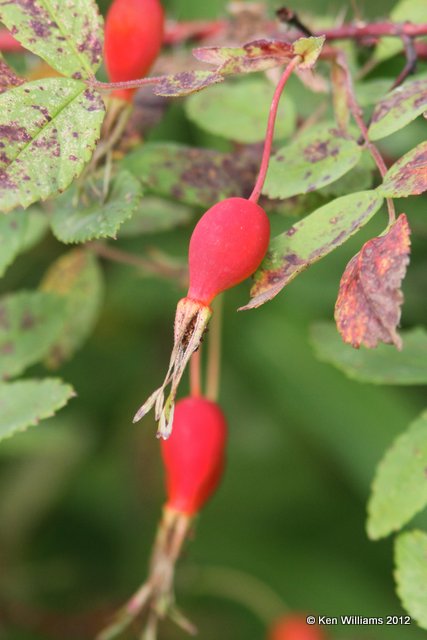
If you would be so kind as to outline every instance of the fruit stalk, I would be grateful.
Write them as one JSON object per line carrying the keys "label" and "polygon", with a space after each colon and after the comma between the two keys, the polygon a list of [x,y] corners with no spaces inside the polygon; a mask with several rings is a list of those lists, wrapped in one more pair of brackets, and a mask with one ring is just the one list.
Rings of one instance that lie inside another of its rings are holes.
{"label": "fruit stalk", "polygon": [[226,420],[218,404],[200,396],[184,398],[177,403],[174,420],[175,426],[171,439],[161,442],[161,450],[166,476],[166,490],[167,498],[151,555],[148,578],[118,613],[112,623],[98,635],[97,640],[111,640],[118,635],[141,614],[147,614],[147,630],[155,637],[158,620],[168,616],[190,634],[196,634],[196,629],[176,607],[173,589],[176,564],[196,516],[218,487],[224,467],[227,432]]}

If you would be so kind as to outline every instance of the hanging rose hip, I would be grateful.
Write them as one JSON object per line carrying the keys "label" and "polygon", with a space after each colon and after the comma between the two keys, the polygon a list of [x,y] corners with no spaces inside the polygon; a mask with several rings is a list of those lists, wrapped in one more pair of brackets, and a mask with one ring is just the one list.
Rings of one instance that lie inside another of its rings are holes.
{"label": "hanging rose hip", "polygon": [[161,441],[161,449],[166,475],[167,501],[165,508],[191,516],[197,513],[216,490],[222,474],[224,466],[227,431],[226,420],[218,404],[201,397],[188,397],[178,401],[175,408],[173,423],[174,429],[169,439]]}
{"label": "hanging rose hip", "polygon": [[[163,39],[164,27],[164,13],[160,0],[113,0],[106,17],[105,26],[105,60],[108,74],[111,82],[118,82],[134,80],[145,77],[160,52]],[[115,90],[113,95],[130,102],[136,89]]]}
{"label": "hanging rose hip", "polygon": [[319,626],[315,624],[311,625],[307,623],[307,616],[300,614],[289,614],[283,616],[276,621],[272,626],[267,637],[267,640],[327,640],[327,637]]}
{"label": "hanging rose hip", "polygon": [[174,595],[174,580],[175,568],[183,547],[193,526],[195,516],[202,508],[215,491],[220,481],[224,467],[227,432],[226,420],[218,404],[203,397],[185,397],[177,402],[174,414],[174,428],[171,437],[166,441],[161,441],[161,450],[166,476],[166,488],[167,498],[151,555],[149,574],[145,582],[118,613],[112,623],[98,636],[97,640],[110,640],[129,625],[142,613],[149,611],[148,622],[151,626],[146,629],[147,637],[155,637],[158,621],[168,615],[185,630],[193,636],[197,630],[177,608]]}
{"label": "hanging rose hip", "polygon": [[[155,418],[159,421],[158,436],[167,439],[171,433],[175,397],[185,368],[192,354],[199,346],[212,313],[210,303],[220,293],[238,284],[255,272],[265,255],[269,244],[270,228],[268,217],[258,202],[267,172],[278,105],[282,90],[295,67],[299,64],[301,58],[297,54],[288,65],[276,88],[271,106],[260,170],[252,193],[248,199],[237,197],[228,198],[219,202],[206,211],[197,224],[191,237],[189,249],[189,276],[190,282],[187,296],[178,302],[174,326],[174,343],[167,373],[162,385],[152,394],[136,413],[134,422],[138,421],[154,406]],[[165,390],[170,384],[170,392],[165,400]]]}
{"label": "hanging rose hip", "polygon": [[[267,214],[256,202],[236,197],[221,201],[209,209],[198,222],[191,237],[189,249],[189,278],[190,282],[187,296],[178,302],[174,327],[174,345],[171,356],[168,372],[162,386],[155,391],[135,415],[134,421],[139,421],[154,405],[156,418],[159,422],[159,435],[166,439],[171,432],[174,400],[183,372],[193,352],[198,348],[212,313],[209,305],[216,295],[241,282],[254,272],[260,264],[267,250],[270,236],[270,224]],[[171,382],[171,391],[165,403],[164,399],[164,390]]]}

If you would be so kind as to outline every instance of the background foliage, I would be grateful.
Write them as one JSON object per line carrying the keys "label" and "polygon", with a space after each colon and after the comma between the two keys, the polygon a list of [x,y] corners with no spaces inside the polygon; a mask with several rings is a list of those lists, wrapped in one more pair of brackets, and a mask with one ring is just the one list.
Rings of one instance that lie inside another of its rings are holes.
{"label": "background foliage", "polygon": [[[289,285],[274,301],[256,311],[236,315],[236,309],[248,301],[246,283],[225,296],[224,349],[221,401],[230,423],[229,463],[221,490],[203,514],[178,574],[180,602],[200,629],[202,640],[257,640],[264,636],[263,622],[238,600],[257,601],[252,585],[230,573],[221,581],[213,580],[209,567],[229,567],[255,576],[277,591],[290,608],[334,616],[342,614],[376,616],[403,615],[392,581],[392,540],[369,541],[365,529],[366,507],[374,470],[385,449],[425,408],[424,386],[374,386],[351,379],[327,363],[319,361],[313,348],[313,322],[331,321],[341,272],[363,242],[383,231],[385,216],[378,215],[361,232]],[[144,578],[149,553],[164,494],[155,425],[149,415],[140,426],[131,425],[133,412],[151,391],[154,380],[161,380],[171,343],[171,325],[177,299],[184,292],[179,286],[129,267],[104,262],[102,267],[105,290],[90,265],[82,265],[85,286],[92,287],[102,308],[96,328],[83,349],[61,367],[60,376],[72,385],[79,396],[56,416],[39,427],[4,442],[0,449],[0,639],[22,640],[88,638],[101,627],[109,611],[124,600]],[[424,195],[402,202],[413,228],[413,254],[404,289],[403,329],[421,325],[426,318],[425,211]],[[49,233],[37,244],[19,256],[0,282],[0,293],[37,288],[52,263],[63,254],[63,246]],[[183,100],[170,105],[163,121],[146,135],[147,142],[170,141],[227,150],[225,139],[203,132],[187,114]],[[141,255],[154,246],[179,259],[184,258],[190,230],[183,211],[183,227],[161,233],[131,234],[119,238],[119,247]],[[383,637],[410,640],[425,636],[414,624],[410,627],[332,627],[331,637],[372,640]],[[223,13],[224,1],[172,0],[164,3],[175,19],[215,18]],[[399,133],[383,141],[382,149],[396,158],[424,139],[426,123],[421,118]],[[348,3],[306,0],[297,6],[333,18],[338,11],[350,11]],[[301,100],[301,88],[296,81],[289,84],[289,97],[297,103],[299,116],[310,116],[318,98]],[[394,78],[402,63],[393,58],[383,63],[371,76]],[[384,1],[362,5],[364,16],[389,12],[394,3]],[[181,637],[180,632],[167,624],[163,632],[165,640]],[[28,370],[31,377],[46,376],[46,369],[37,364]],[[402,537],[398,553],[410,553],[410,542]],[[421,512],[414,524],[426,529],[427,516]],[[276,216],[272,226],[278,234],[283,227],[283,218]],[[58,326],[49,333],[52,340],[62,329]],[[73,351],[76,345],[66,343],[63,348]],[[42,288],[49,292],[48,277]]]}

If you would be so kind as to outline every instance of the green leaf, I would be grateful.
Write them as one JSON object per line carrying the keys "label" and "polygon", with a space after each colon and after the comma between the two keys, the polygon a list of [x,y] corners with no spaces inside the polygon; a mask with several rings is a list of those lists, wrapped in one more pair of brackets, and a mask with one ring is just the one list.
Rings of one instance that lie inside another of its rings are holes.
{"label": "green leaf", "polygon": [[383,196],[394,198],[403,197],[420,194],[427,190],[427,142],[422,142],[403,156],[394,164],[390,168],[383,179],[383,183],[377,189]]}
{"label": "green leaf", "polygon": [[[390,18],[392,22],[401,23],[410,22],[416,24],[422,24],[427,22],[427,0],[401,0],[394,7],[390,14]],[[402,51],[403,47],[402,39],[399,37],[386,37],[381,39],[374,53],[374,58],[377,62],[381,62],[393,56]]]}
{"label": "green leaf", "polygon": [[318,37],[308,37],[300,38],[293,43],[294,53],[301,56],[303,58],[303,62],[299,66],[300,69],[308,69],[314,66],[317,61],[325,41],[325,36],[320,36]]}
{"label": "green leaf", "polygon": [[64,299],[65,305],[65,318],[62,324],[61,331],[51,348],[47,360],[47,365],[53,368],[57,367],[64,361],[70,358],[86,339],[91,332],[98,316],[103,296],[103,282],[102,273],[97,261],[93,255],[84,249],[74,249],[59,258],[49,269],[42,281],[40,287],[42,291],[56,294]]}
{"label": "green leaf", "polygon": [[65,76],[72,76],[76,78],[91,77],[100,65],[103,47],[102,21],[95,0],[75,0],[68,2],[61,0],[35,0],[14,2],[9,0],[0,0],[0,21],[4,23],[17,40],[29,50],[43,58],[49,65]]}
{"label": "green leaf", "polygon": [[[269,112],[271,99],[275,88],[264,80],[256,78],[231,85],[224,85],[213,87],[208,91],[197,94],[189,98],[186,102],[186,110],[188,117],[203,129],[211,133],[242,143],[254,143],[264,139]],[[292,101],[284,95],[279,106],[275,137],[282,138],[291,135],[295,128],[296,120],[296,112]]]}
{"label": "green leaf", "polygon": [[369,221],[376,211],[381,207],[383,200],[376,191],[364,191],[341,197],[323,206],[304,218],[289,229],[272,240],[266,257],[255,275],[255,281],[251,291],[251,301],[241,309],[245,310],[258,307],[276,296],[282,289],[300,273],[342,244],[365,224]]}
{"label": "green leaf", "polygon": [[57,411],[67,404],[68,400],[75,395],[72,387],[58,379],[51,379],[47,378],[40,380],[27,380],[0,384],[0,440],[11,436],[15,433],[37,424],[43,419],[50,417]]}
{"label": "green leaf", "polygon": [[18,254],[28,249],[39,241],[47,228],[47,219],[44,213],[34,209],[30,209],[26,211],[21,210],[13,212],[6,216],[0,216],[0,277],[3,276],[7,268],[13,261]]}
{"label": "green leaf", "polygon": [[258,168],[259,159],[251,157],[244,153],[232,154],[206,149],[201,149],[170,143],[146,143],[123,159],[122,165],[139,178],[148,192],[160,196],[172,199],[187,205],[211,206],[220,199],[240,195],[244,197],[251,193]]}
{"label": "green leaf", "polygon": [[397,585],[397,591],[403,605],[408,612],[421,628],[427,629],[427,534],[419,530],[415,530],[398,535],[396,539],[395,544],[395,577]]}
{"label": "green leaf", "polygon": [[20,374],[29,366],[41,360],[45,357],[60,334],[64,317],[64,302],[57,296],[40,292],[22,292],[2,297],[0,301],[0,380]]}
{"label": "green leaf", "polygon": [[148,233],[155,233],[169,230],[179,226],[188,224],[194,217],[194,211],[190,207],[151,196],[149,196],[143,199],[142,205],[133,216],[122,225],[119,234],[120,238],[135,236]]}
{"label": "green leaf", "polygon": [[381,344],[374,349],[355,349],[342,341],[334,323],[321,322],[312,326],[311,337],[318,359],[333,365],[342,371],[350,378],[363,382],[394,385],[427,385],[427,333],[423,328],[418,328],[401,332],[403,347],[401,351],[392,348],[388,345]]}
{"label": "green leaf", "polygon": [[375,79],[365,80],[362,82],[355,82],[355,90],[357,101],[361,107],[365,107],[376,104],[378,100],[379,96],[383,96],[388,93],[392,84],[391,78],[373,78]]}
{"label": "green leaf", "polygon": [[384,456],[377,468],[368,505],[368,516],[367,529],[370,539],[378,539],[386,536],[402,527],[427,505],[427,483],[426,479],[427,457],[427,412],[423,412],[410,426],[407,432],[399,436]]}
{"label": "green leaf", "polygon": [[7,268],[13,261],[21,248],[27,224],[27,219],[26,212],[19,211],[13,213],[8,216],[0,216],[0,276],[3,276]]}
{"label": "green leaf", "polygon": [[36,206],[33,206],[24,212],[27,214],[27,223],[25,228],[19,253],[21,253],[30,249],[43,239],[49,227],[48,217],[45,211]]}
{"label": "green leaf", "polygon": [[369,152],[363,151],[360,160],[356,166],[343,176],[336,181],[318,190],[317,193],[324,196],[342,196],[353,192],[356,190],[367,190],[371,188],[373,183],[376,166]]}
{"label": "green leaf", "polygon": [[50,78],[44,80],[27,83],[0,95],[0,144],[2,151],[0,155],[0,210],[7,211],[18,205],[26,206],[40,199],[44,199],[56,192],[65,190],[90,158],[99,134],[105,108],[100,94],[87,88],[84,83],[64,78]]}
{"label": "green leaf", "polygon": [[395,89],[376,104],[372,117],[369,129],[369,136],[371,140],[377,140],[385,137],[401,129],[411,122],[417,117],[427,110],[427,77],[419,78],[406,83],[402,86]]}
{"label": "green leaf", "polygon": [[278,198],[282,199],[303,193],[310,192],[333,182],[345,174],[357,164],[361,156],[362,150],[355,140],[346,137],[338,131],[331,129],[323,131],[316,127],[315,131],[311,131],[300,137],[278,151],[271,159],[263,193],[271,198]]}
{"label": "green leaf", "polygon": [[74,185],[55,201],[55,207],[51,221],[52,231],[59,240],[65,243],[72,243],[85,242],[92,239],[110,237],[115,238],[118,230],[125,220],[131,217],[141,203],[143,193],[140,182],[128,171],[121,171],[111,182],[109,192],[104,202],[102,194],[103,180],[102,176],[94,182],[86,182],[85,186]]}

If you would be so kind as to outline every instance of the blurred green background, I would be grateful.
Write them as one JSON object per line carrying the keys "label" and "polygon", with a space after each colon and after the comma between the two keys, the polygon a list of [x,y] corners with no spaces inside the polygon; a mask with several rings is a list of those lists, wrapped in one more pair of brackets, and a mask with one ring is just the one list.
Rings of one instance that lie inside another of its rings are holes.
{"label": "blurred green background", "polygon": [[[382,231],[387,217],[381,212],[361,233],[293,282],[278,298],[259,310],[237,314],[236,309],[248,300],[247,282],[225,295],[223,363],[220,400],[229,421],[230,436],[227,470],[220,490],[199,519],[194,539],[188,544],[177,574],[178,601],[198,627],[203,640],[259,640],[265,637],[265,627],[255,610],[266,596],[265,610],[269,610],[268,596],[232,572],[222,572],[223,584],[209,568],[226,567],[255,577],[276,591],[290,609],[329,615],[383,616],[403,613],[394,592],[392,572],[392,540],[370,543],[365,532],[365,508],[374,469],[386,447],[425,406],[425,389],[377,387],[350,381],[330,366],[316,361],[309,342],[309,324],[320,319],[331,320],[340,277],[348,260],[365,240]],[[107,285],[105,303],[94,334],[74,359],[58,372],[79,394],[57,417],[0,445],[0,640],[86,639],[105,624],[109,614],[129,596],[145,577],[149,553],[164,498],[162,471],[152,415],[136,426],[130,422],[136,409],[163,376],[170,352],[175,304],[183,292],[174,284],[141,276],[129,267],[103,263]],[[406,281],[402,326],[408,327],[422,323],[426,316],[425,242],[427,235],[424,197],[401,202],[412,224],[414,254]],[[43,243],[17,260],[0,284],[1,293],[34,287],[49,264],[64,250],[50,235]],[[207,145],[207,137],[185,118],[182,102],[177,102],[147,139],[188,139],[193,145]],[[119,241],[121,248],[143,255],[146,249],[155,246],[173,255],[184,257],[191,228]],[[333,627],[330,638],[415,640],[426,635],[415,627]],[[343,10],[351,19],[353,3],[367,16],[384,16],[394,3],[343,2],[301,0],[295,8],[333,17]],[[180,20],[223,16],[224,0],[165,0],[169,15]],[[397,155],[422,139],[425,123],[416,123],[387,142],[387,152]],[[162,628],[159,640],[172,640],[185,636],[167,622]],[[391,60],[380,71],[391,76],[400,63]],[[43,367],[32,367],[30,375],[44,375]],[[288,221],[274,221],[278,229]],[[208,138],[213,147],[221,142]]]}

